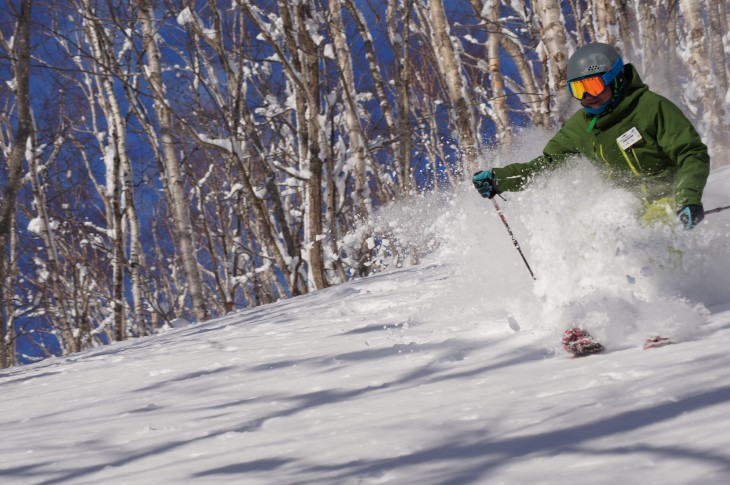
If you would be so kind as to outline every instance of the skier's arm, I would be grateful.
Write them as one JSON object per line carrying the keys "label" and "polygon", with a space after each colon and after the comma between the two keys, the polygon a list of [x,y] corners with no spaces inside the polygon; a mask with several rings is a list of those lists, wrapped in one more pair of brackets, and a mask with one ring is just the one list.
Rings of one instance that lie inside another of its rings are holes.
{"label": "skier's arm", "polygon": [[532,178],[539,173],[556,168],[563,163],[568,155],[576,154],[576,150],[568,148],[572,145],[569,141],[564,127],[548,142],[543,151],[543,154],[534,159],[529,162],[523,163],[514,163],[501,168],[494,168],[493,171],[496,179],[497,187],[499,192],[508,191],[518,191],[523,189]]}
{"label": "skier's arm", "polygon": [[677,208],[682,208],[688,205],[701,205],[702,194],[708,178],[710,169],[710,158],[706,147],[692,124],[677,106],[663,98],[658,105],[657,114],[657,140],[660,147],[676,165],[674,192]]}

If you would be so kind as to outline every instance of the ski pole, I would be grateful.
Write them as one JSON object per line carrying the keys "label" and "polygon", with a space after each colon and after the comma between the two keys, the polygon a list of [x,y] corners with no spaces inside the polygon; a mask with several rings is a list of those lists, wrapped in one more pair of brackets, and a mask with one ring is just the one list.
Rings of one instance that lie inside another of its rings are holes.
{"label": "ski pole", "polygon": [[529,272],[533,280],[537,280],[526,258],[507,221],[498,204],[494,198],[491,198],[493,204],[499,216],[510,236],[514,245],[519,253]]}
{"label": "ski pole", "polygon": [[729,209],[730,209],[730,206],[723,206],[725,207],[720,207],[706,211],[704,213],[705,215],[720,212]]}

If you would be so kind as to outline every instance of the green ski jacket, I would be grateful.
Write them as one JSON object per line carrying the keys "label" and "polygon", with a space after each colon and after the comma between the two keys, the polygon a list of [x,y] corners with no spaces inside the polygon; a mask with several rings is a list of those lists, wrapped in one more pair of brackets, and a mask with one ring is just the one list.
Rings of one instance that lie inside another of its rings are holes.
{"label": "green ski jacket", "polygon": [[614,108],[600,115],[591,126],[594,117],[582,109],[574,114],[547,144],[542,155],[527,163],[516,163],[494,169],[498,192],[521,190],[533,176],[542,171],[558,167],[571,155],[582,155],[592,161],[614,183],[631,191],[648,203],[667,197],[674,198],[677,208],[690,204],[700,204],[710,169],[710,160],[707,150],[693,126],[677,106],[667,99],[649,90],[631,64],[627,64],[624,69],[625,81],[624,96]]}

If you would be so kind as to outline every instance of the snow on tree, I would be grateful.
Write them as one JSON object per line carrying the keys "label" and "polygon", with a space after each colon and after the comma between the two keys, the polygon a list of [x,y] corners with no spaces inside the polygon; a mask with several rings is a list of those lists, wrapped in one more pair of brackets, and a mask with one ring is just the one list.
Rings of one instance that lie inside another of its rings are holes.
{"label": "snow on tree", "polygon": [[[175,318],[192,321],[301,294],[397,265],[414,264],[440,242],[427,228],[416,234],[404,225],[422,195],[460,185],[468,174],[493,162],[483,159],[484,147],[507,148],[521,136],[517,125],[554,129],[576,108],[565,87],[566,62],[576,47],[598,40],[615,45],[654,90],[676,101],[698,127],[713,156],[713,166],[728,164],[726,134],[730,126],[730,37],[727,4],[721,0],[640,1],[592,0],[495,1],[385,0],[364,6],[351,0],[160,2],[141,0],[102,4],[84,0],[44,3],[18,0],[10,22],[0,26],[0,146],[3,159],[0,205],[0,268],[4,342],[19,338],[38,358],[166,329]],[[32,323],[44,326],[52,336],[45,340],[14,335]],[[41,32],[25,25],[28,16],[42,17],[49,27]],[[14,365],[14,348],[3,346],[0,366]],[[395,225],[383,222],[383,214],[400,214]],[[31,56],[39,70],[24,64]]]}

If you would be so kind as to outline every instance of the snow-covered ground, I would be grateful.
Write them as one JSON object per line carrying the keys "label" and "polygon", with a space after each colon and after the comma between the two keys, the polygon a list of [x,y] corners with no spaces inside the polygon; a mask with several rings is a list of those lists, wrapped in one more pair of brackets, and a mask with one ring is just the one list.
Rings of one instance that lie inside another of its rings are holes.
{"label": "snow-covered ground", "polygon": [[[500,203],[538,278],[533,282],[490,204],[467,190],[453,196],[420,200],[416,212],[392,208],[381,216],[437,240],[441,248],[419,266],[393,270],[319,292],[145,338],[0,373],[0,483],[15,484],[353,484],[382,483],[405,484],[730,484],[730,211],[711,215],[694,231],[640,226],[631,215],[637,203],[623,192],[607,187],[589,167],[580,164],[576,169]],[[607,345],[606,353],[571,359],[557,346],[563,329],[583,325]],[[714,171],[704,201],[707,208],[730,204],[730,168]],[[674,337],[678,344],[646,351],[640,347],[646,337],[657,334]]]}

